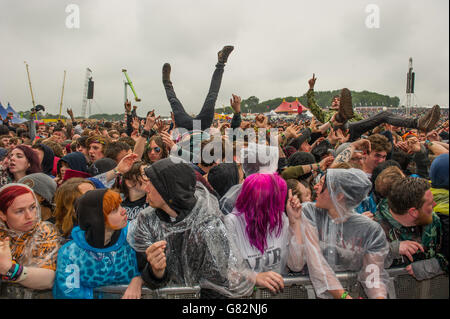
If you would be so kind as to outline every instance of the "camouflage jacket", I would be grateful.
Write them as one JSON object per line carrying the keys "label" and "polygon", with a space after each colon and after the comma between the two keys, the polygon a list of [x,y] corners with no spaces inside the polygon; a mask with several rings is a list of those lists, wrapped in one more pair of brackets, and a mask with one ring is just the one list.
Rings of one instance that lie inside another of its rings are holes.
{"label": "camouflage jacket", "polygon": [[438,260],[441,269],[448,273],[448,261],[442,253],[442,227],[439,217],[433,212],[432,222],[428,225],[424,226],[417,226],[407,227],[402,225],[392,217],[388,206],[387,199],[384,199],[378,204],[377,211],[374,215],[374,219],[381,225],[385,233],[390,246],[390,258],[386,258],[392,261],[391,266],[407,266],[412,262],[405,256],[399,254],[399,246],[401,241],[415,241],[422,244],[425,252],[419,251],[412,256],[415,262],[422,260],[434,258]]}
{"label": "camouflage jacket", "polygon": [[[324,111],[316,102],[313,89],[309,89],[307,93],[307,105],[311,112],[316,118],[319,121],[324,124],[330,120],[336,111],[336,110],[331,109],[327,111]],[[351,122],[358,121],[362,120],[363,119],[360,114],[359,114],[355,112],[355,117],[350,120]]]}

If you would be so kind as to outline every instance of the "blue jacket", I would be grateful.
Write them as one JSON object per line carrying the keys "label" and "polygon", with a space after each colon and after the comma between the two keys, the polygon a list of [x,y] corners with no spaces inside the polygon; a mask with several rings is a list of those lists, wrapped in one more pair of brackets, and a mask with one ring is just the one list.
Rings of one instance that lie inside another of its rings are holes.
{"label": "blue jacket", "polygon": [[373,196],[373,192],[371,192],[360,204],[356,209],[357,213],[361,214],[365,212],[370,211],[371,213],[375,213],[377,210],[377,205],[375,201]]}
{"label": "blue jacket", "polygon": [[128,226],[123,229],[116,243],[109,247],[100,249],[90,246],[85,239],[85,232],[78,226],[72,230],[72,240],[67,243],[59,250],[58,254],[56,274],[53,289],[53,297],[56,299],[93,299],[93,289],[101,286],[127,284],[128,285],[133,278],[140,275],[137,263],[136,254],[126,240],[128,230]]}

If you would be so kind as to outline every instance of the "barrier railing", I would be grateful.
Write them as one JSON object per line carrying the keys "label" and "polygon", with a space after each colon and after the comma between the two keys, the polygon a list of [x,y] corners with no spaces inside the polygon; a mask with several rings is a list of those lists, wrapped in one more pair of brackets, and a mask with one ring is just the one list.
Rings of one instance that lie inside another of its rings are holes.
{"label": "barrier railing", "polygon": [[[391,299],[449,299],[449,277],[446,275],[441,275],[428,280],[418,281],[407,273],[404,268],[387,269],[390,276],[390,281],[388,285],[388,297]],[[281,293],[274,295],[267,289],[263,288],[259,288],[250,296],[243,299],[315,299],[316,295],[309,277],[305,276],[284,276],[285,289]],[[195,286],[193,287],[171,287],[153,290],[143,286],[142,293],[142,299],[198,299],[200,296],[200,287]],[[43,291],[28,289],[16,284],[0,282],[0,299],[53,299],[51,290],[45,290]],[[336,274],[345,289],[349,292],[352,297],[356,298],[360,297],[367,298],[361,285],[357,279],[357,273],[346,272]],[[120,299],[128,286],[120,285],[118,286],[106,286],[95,289],[94,294],[94,298],[112,299]]]}

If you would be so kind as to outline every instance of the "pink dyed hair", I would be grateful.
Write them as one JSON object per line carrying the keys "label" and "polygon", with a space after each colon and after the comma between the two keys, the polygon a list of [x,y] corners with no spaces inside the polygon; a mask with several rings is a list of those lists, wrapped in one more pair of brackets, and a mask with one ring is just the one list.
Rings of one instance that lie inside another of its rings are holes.
{"label": "pink dyed hair", "polygon": [[245,215],[246,225],[246,233],[251,245],[258,249],[263,254],[267,246],[267,237],[274,232],[278,238],[282,229],[282,218],[285,208],[285,204],[287,193],[287,184],[281,177],[276,174],[253,174],[246,178],[243,184],[242,189],[235,206],[239,213]]}

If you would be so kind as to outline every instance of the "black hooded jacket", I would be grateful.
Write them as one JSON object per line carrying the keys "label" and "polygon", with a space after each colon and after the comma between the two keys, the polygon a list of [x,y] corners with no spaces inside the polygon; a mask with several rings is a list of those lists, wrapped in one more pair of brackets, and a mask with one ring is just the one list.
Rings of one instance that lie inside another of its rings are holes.
{"label": "black hooded jacket", "polygon": [[58,161],[57,168],[57,172],[59,172],[62,165],[62,161],[68,164],[70,169],[82,172],[87,172],[87,161],[83,153],[79,152],[73,152],[63,157]]}
{"label": "black hooded jacket", "polygon": [[236,163],[221,163],[211,169],[208,175],[208,181],[216,191],[219,195],[221,199],[229,189],[233,186],[239,183],[239,174],[238,167]]}
{"label": "black hooded jacket", "polygon": [[121,229],[114,232],[108,245],[104,246],[105,236],[105,222],[103,212],[103,197],[108,189],[98,189],[89,191],[76,200],[75,205],[75,209],[77,216],[79,228],[85,232],[85,238],[88,244],[93,247],[101,249],[114,245],[120,237]]}
{"label": "black hooded jacket", "polygon": [[[196,182],[196,176],[194,171],[187,163],[177,163],[170,158],[166,158],[155,163],[145,169],[145,172],[153,185],[169,207],[173,209],[177,214],[176,222],[183,220],[188,215],[195,205],[198,200],[194,197]],[[169,216],[164,212],[158,209],[156,212],[159,218],[164,221],[170,221]]]}

